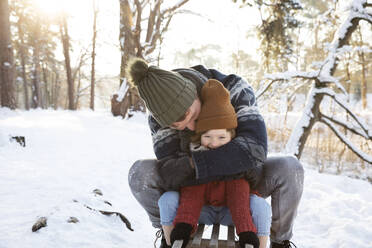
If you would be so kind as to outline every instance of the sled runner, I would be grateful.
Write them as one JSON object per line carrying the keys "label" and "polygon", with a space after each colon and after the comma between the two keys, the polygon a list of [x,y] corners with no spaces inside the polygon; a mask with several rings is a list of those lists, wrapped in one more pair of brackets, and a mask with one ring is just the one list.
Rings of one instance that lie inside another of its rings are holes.
{"label": "sled runner", "polygon": [[[238,248],[239,244],[235,242],[235,230],[234,226],[228,226],[227,240],[220,240],[218,239],[220,227],[221,226],[217,224],[213,225],[212,234],[210,239],[204,239],[202,238],[204,230],[205,225],[203,224],[199,224],[195,236],[190,240],[188,245],[187,248]],[[182,240],[178,240],[173,244],[172,248],[181,248],[182,246]],[[252,248],[254,247],[250,245],[246,245],[245,248]]]}

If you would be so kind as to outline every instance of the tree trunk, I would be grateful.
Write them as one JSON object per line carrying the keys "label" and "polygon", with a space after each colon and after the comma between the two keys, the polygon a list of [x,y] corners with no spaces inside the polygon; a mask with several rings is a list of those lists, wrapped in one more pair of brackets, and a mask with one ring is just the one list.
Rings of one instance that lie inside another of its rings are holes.
{"label": "tree trunk", "polygon": [[33,74],[32,85],[33,83],[32,92],[32,108],[37,108],[42,107],[42,100],[40,84],[40,43],[39,41],[41,37],[40,36],[40,25],[39,27],[40,20],[38,19],[35,24],[34,26],[34,30],[32,31],[33,53]]}
{"label": "tree trunk", "polygon": [[59,73],[57,70],[55,73],[55,77],[53,91],[53,101],[54,109],[56,110],[58,107],[59,103],[58,99],[59,101],[60,85],[61,83],[59,79]]}
{"label": "tree trunk", "polygon": [[96,53],[95,55],[96,43],[96,38],[97,34],[96,25],[98,10],[96,6],[96,1],[94,0],[93,3],[94,18],[93,23],[93,34],[92,43],[93,45],[91,57],[92,61],[91,68],[91,80],[90,99],[90,107],[93,111],[94,110],[95,100],[95,61]]}
{"label": "tree trunk", "polygon": [[[120,86],[124,83],[126,83],[125,79],[126,77],[125,73],[125,69],[130,58],[136,56],[136,51],[140,50],[136,46],[135,39],[138,38],[133,30],[133,17],[130,5],[128,0],[120,0],[120,32],[119,36],[121,53],[120,80]],[[125,94],[125,100],[117,101],[118,97],[116,93],[111,100],[111,110],[114,116],[119,116],[125,117],[127,114],[130,108],[134,109],[138,109],[138,107],[132,108],[135,106],[144,105],[143,101],[139,97],[137,90],[126,86],[127,91]]]}
{"label": "tree trunk", "polygon": [[366,66],[365,55],[363,51],[361,51],[359,56],[360,56],[362,71],[361,91],[362,107],[365,110],[367,107],[367,88],[366,71]]}
{"label": "tree trunk", "polygon": [[80,92],[81,84],[81,71],[79,66],[77,73],[78,81],[78,82],[76,94],[74,106],[74,109],[78,109],[79,107],[79,103],[81,91]]}
{"label": "tree trunk", "polygon": [[0,96],[1,106],[13,109],[17,108],[16,107],[14,87],[14,63],[13,52],[11,42],[10,24],[9,17],[9,11],[8,0],[0,0]]}
{"label": "tree trunk", "polygon": [[[367,82],[366,78],[368,63],[365,59],[365,54],[363,50],[359,50],[361,51],[357,51],[358,57],[359,57],[359,61],[357,62],[361,67],[361,80],[360,84],[361,94],[362,105],[362,109],[366,109],[367,105]],[[357,32],[359,40],[356,42],[359,47],[362,47],[364,44],[363,36],[362,33],[361,28],[359,25],[358,28]]]}
{"label": "tree trunk", "polygon": [[43,79],[42,81],[44,85],[44,91],[43,103],[43,108],[48,108],[50,104],[50,99],[49,84],[48,69],[46,63],[43,63],[42,65],[42,69]]}
{"label": "tree trunk", "polygon": [[29,96],[28,86],[26,72],[26,54],[25,49],[26,45],[24,41],[24,34],[22,26],[23,24],[23,18],[21,15],[17,23],[18,33],[20,40],[20,45],[19,49],[22,71],[22,77],[23,83],[24,95],[25,109],[28,110],[30,109]]}
{"label": "tree trunk", "polygon": [[74,82],[73,82],[71,66],[70,61],[70,56],[69,52],[70,48],[69,39],[68,29],[66,16],[63,16],[60,24],[60,28],[61,38],[63,46],[63,51],[65,59],[66,74],[67,78],[68,92],[68,109],[73,110],[75,110],[75,106],[74,89]]}
{"label": "tree trunk", "polygon": [[310,112],[304,112],[300,120],[297,125],[302,125],[300,126],[296,126],[292,132],[287,145],[286,150],[291,153],[293,153],[296,157],[300,158],[306,143],[307,139],[311,133],[313,127],[320,117],[320,105],[324,96],[323,94],[318,94],[313,92],[318,88],[314,83],[314,87],[309,94],[306,107],[304,108]]}

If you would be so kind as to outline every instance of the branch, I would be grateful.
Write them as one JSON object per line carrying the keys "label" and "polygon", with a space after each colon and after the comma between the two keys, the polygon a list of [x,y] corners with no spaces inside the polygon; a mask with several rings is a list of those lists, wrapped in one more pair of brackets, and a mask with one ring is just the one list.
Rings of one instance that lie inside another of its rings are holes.
{"label": "branch", "polygon": [[137,8],[137,12],[136,23],[134,34],[136,46],[138,48],[137,52],[137,56],[140,57],[142,57],[142,49],[140,40],[141,32],[141,25],[142,11],[142,7],[140,2],[138,1],[140,0],[135,0],[135,4]]}
{"label": "branch", "polygon": [[212,22],[212,20],[206,17],[199,13],[189,10],[185,9],[180,9],[182,10],[178,10],[174,12],[174,15],[181,14],[186,14],[195,15],[195,16],[203,18],[210,22]]}
{"label": "branch", "polygon": [[337,97],[333,91],[324,89],[322,90],[318,90],[318,93],[322,93],[334,99],[336,103],[337,103],[356,121],[364,132],[367,137],[371,138],[371,133],[370,135],[369,129],[364,123],[361,119],[359,119],[347,105],[347,104]]}
{"label": "branch", "polygon": [[174,7],[171,7],[162,11],[161,14],[163,17],[166,13],[170,13],[174,11],[182,6],[190,0],[183,0],[181,1],[173,6]]}
{"label": "branch", "polygon": [[143,0],[141,3],[142,10],[145,6],[147,6],[148,5],[150,0]]}
{"label": "branch", "polygon": [[[151,10],[150,16],[148,22],[148,31],[146,37],[146,43],[147,43],[144,47],[145,52],[145,56],[151,53],[156,49],[156,45],[157,41],[161,38],[163,34],[168,28],[170,22],[176,10],[182,6],[190,0],[183,0],[181,1],[180,1],[172,7],[166,9],[162,11],[160,11],[160,5],[162,1],[157,1],[156,5],[152,11]],[[165,28],[161,28],[162,23],[166,20]]]}
{"label": "branch", "polygon": [[87,49],[83,52],[82,52],[80,57],[78,61],[79,61],[78,65],[74,68],[73,77],[72,75],[72,80],[75,81],[76,79],[77,74],[78,72],[84,64],[88,58],[86,56],[88,55],[88,51]]}
{"label": "branch", "polygon": [[330,117],[322,113],[320,113],[320,117],[328,120],[336,124],[341,126],[355,134],[360,136],[366,139],[370,139],[372,138],[368,136],[358,130],[353,126],[340,120]]}
{"label": "branch", "polygon": [[172,14],[171,16],[169,16],[167,21],[166,23],[160,32],[160,37],[162,37],[162,36],[168,29],[170,23],[173,16]]}
{"label": "branch", "polygon": [[159,0],[155,3],[155,4],[154,8],[150,11],[149,20],[148,18],[147,32],[145,42],[148,43],[149,43],[153,34],[155,22],[155,17],[159,14],[160,10],[161,1]]}
{"label": "branch", "polygon": [[122,214],[119,212],[104,211],[104,210],[95,209],[85,204],[83,205],[90,210],[101,213],[101,214],[109,216],[114,214],[117,215],[130,231],[134,231],[131,226],[131,224],[127,218]]}
{"label": "branch", "polygon": [[256,97],[257,99],[261,96],[271,87],[274,82],[288,80],[295,78],[299,78],[312,80],[316,78],[317,72],[317,71],[308,72],[296,71],[289,71],[284,73],[268,74],[265,75],[265,79],[260,82],[262,82],[266,80],[272,80],[266,84],[263,88],[259,89],[256,93]]}
{"label": "branch", "polygon": [[320,122],[321,122],[327,125],[335,134],[340,140],[342,142],[352,150],[358,157],[367,162],[371,164],[372,164],[372,157],[365,153],[359,149],[346,138],[330,121],[324,118],[320,118]]}
{"label": "branch", "polygon": [[293,101],[296,96],[296,92],[305,85],[309,83],[307,82],[305,82],[296,86],[295,87],[292,93],[289,97],[289,99],[292,99],[291,102]]}
{"label": "branch", "polygon": [[372,24],[372,15],[367,13],[360,13],[355,16],[361,20],[363,20],[371,24]]}
{"label": "branch", "polygon": [[[160,27],[164,19],[165,19],[163,15],[158,12],[157,11],[157,15],[154,18],[156,18],[156,22],[155,19],[154,20],[154,24],[153,22],[151,26],[152,30],[154,25],[155,27],[155,31],[152,31],[152,34],[149,40],[149,42],[150,44],[145,46],[144,48],[146,49],[145,54],[146,55],[150,54],[151,53],[155,50],[157,40],[161,37],[162,33],[161,32]],[[159,8],[160,10],[160,5]],[[169,16],[168,18],[170,18]]]}
{"label": "branch", "polygon": [[[283,81],[283,79],[274,79],[276,80],[272,80],[266,84],[263,88],[258,89],[255,94],[256,95],[256,99],[258,99],[270,88],[272,84],[278,81]],[[265,80],[261,80],[260,85],[266,80],[264,79]]]}

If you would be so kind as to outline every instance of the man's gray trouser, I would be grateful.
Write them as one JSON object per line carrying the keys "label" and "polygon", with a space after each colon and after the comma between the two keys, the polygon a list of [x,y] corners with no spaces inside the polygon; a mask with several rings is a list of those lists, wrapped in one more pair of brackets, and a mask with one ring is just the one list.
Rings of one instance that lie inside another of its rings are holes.
{"label": "man's gray trouser", "polygon": [[[281,156],[279,157],[269,157],[264,164],[264,175],[258,187],[258,190],[262,197],[266,198],[271,196],[272,216],[271,233],[270,238],[272,242],[279,242],[285,240],[290,240],[292,236],[292,230],[294,221],[303,190],[304,172],[303,168],[299,161],[294,157],[288,156]],[[147,212],[154,227],[160,228],[160,218],[158,206],[158,200],[163,193],[156,184],[160,181],[156,166],[157,161],[153,159],[136,161],[131,168],[128,175],[128,181],[132,192],[135,197]]]}

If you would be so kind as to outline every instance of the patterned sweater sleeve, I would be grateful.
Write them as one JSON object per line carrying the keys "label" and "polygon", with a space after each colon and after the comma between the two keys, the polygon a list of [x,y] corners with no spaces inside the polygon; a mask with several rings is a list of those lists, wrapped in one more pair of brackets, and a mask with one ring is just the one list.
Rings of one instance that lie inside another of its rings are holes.
{"label": "patterned sweater sleeve", "polygon": [[154,151],[158,161],[158,171],[162,180],[159,185],[164,191],[174,190],[178,190],[180,186],[184,181],[195,179],[195,170],[191,168],[190,158],[190,154],[188,154],[187,150],[182,149],[183,145],[185,148],[189,144],[182,144],[183,140],[179,131],[168,128],[161,128],[160,126],[152,116],[149,116],[149,126],[150,126],[153,143]]}
{"label": "patterned sweater sleeve", "polygon": [[235,75],[230,75],[226,76],[214,70],[209,70],[211,77],[221,81],[230,93],[231,102],[237,113],[238,121],[237,136],[230,142],[225,145],[213,150],[198,152],[192,152],[192,157],[196,170],[196,178],[200,180],[207,178],[214,178],[218,177],[223,178],[227,176],[241,173],[245,174],[248,180],[254,184],[258,181],[262,171],[262,165],[266,158],[267,154],[267,138],[266,127],[263,119],[258,110],[255,96],[252,88],[241,78]]}

